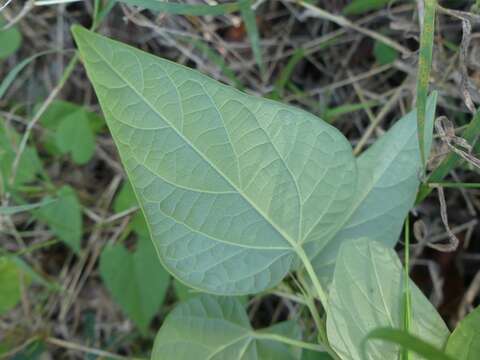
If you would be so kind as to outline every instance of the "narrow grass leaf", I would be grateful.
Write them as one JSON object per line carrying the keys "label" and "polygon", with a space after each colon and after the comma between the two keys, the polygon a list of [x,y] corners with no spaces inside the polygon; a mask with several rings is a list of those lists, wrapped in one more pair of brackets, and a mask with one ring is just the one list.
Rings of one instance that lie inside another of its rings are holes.
{"label": "narrow grass leaf", "polygon": [[57,50],[47,50],[49,51],[44,51],[31,56],[23,60],[16,65],[7,75],[0,84],[0,100],[4,96],[6,92],[17,76],[23,69],[36,59],[41,56],[45,55],[60,52]]}
{"label": "narrow grass leaf", "polygon": [[233,70],[230,69],[223,56],[216,51],[206,43],[198,39],[185,38],[185,42],[186,41],[192,44],[196,48],[205,54],[207,58],[220,68],[224,75],[229,78],[233,85],[238,89],[243,89],[244,87],[243,85],[236,75]]}
{"label": "narrow grass leaf", "polygon": [[300,48],[295,50],[295,51],[280,74],[278,79],[275,83],[275,90],[277,94],[278,98],[283,98],[284,90],[292,75],[293,71],[298,63],[306,56],[305,52],[303,48]]}
{"label": "narrow grass leaf", "polygon": [[361,15],[367,12],[380,9],[386,6],[391,0],[353,0],[341,10],[344,15]]}
{"label": "narrow grass leaf", "polygon": [[243,19],[251,45],[255,60],[260,69],[261,73],[263,74],[265,73],[265,69],[262,58],[262,53],[258,28],[255,14],[252,8],[252,4],[251,0],[239,0],[239,4],[241,15]]}
{"label": "narrow grass leaf", "polygon": [[49,204],[55,201],[55,199],[46,199],[42,201],[37,203],[31,204],[22,205],[14,206],[0,207],[0,215],[13,215],[19,213],[25,212],[39,208]]}
{"label": "narrow grass leaf", "polygon": [[422,357],[422,359],[431,360],[461,360],[457,357],[453,358],[446,354],[437,347],[421,339],[402,330],[385,327],[376,329],[369,333],[369,334],[365,339],[363,343],[364,359],[368,358],[366,354],[366,344],[372,340],[381,340],[385,342],[398,345],[409,350]]}
{"label": "narrow grass leaf", "polygon": [[427,100],[429,89],[429,83],[432,61],[433,46],[435,23],[436,0],[424,0],[424,13],[422,30],[421,34],[419,54],[417,89],[417,117],[418,135],[420,147],[420,155],[422,160],[422,164],[425,165],[429,155],[425,146],[426,137],[431,137],[433,129],[426,129],[425,123]]}
{"label": "narrow grass leaf", "polygon": [[239,10],[239,6],[238,2],[234,2],[223,4],[214,5],[200,4],[195,5],[191,4],[178,3],[156,0],[118,0],[124,3],[141,7],[154,11],[165,12],[170,14],[183,15],[198,16],[207,15],[216,16],[228,14]]}

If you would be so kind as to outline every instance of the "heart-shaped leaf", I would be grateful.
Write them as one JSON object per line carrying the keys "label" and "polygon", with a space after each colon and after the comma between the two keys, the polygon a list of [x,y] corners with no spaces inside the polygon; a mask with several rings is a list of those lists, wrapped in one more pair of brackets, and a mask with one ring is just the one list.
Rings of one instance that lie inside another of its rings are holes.
{"label": "heart-shaped leaf", "polygon": [[120,305],[123,310],[135,323],[143,332],[146,332],[149,324],[153,317],[158,311],[164,299],[169,283],[169,274],[163,269],[150,240],[144,238],[140,238],[135,252],[130,252],[122,245],[117,245],[107,246],[103,251],[100,258],[100,273],[103,280],[115,301]]}
{"label": "heart-shaped leaf", "polygon": [[[331,345],[343,360],[355,360],[362,359],[362,342],[370,332],[377,328],[386,327],[402,329],[403,323],[403,279],[404,273],[398,257],[395,251],[375,241],[364,239],[366,238],[345,243],[341,248],[337,261],[329,298],[330,311],[327,318],[327,333]],[[441,349],[449,334],[447,327],[433,306],[413,282],[410,282],[412,311],[411,333]],[[369,341],[367,345],[367,360],[375,360],[394,359],[398,358],[399,349],[397,345],[376,341]],[[412,356],[413,360],[420,358]]]}
{"label": "heart-shaped leaf", "polygon": [[244,94],[187,68],[153,56],[75,26],[73,31],[89,77],[92,81],[108,124],[140,204],[146,216],[154,243],[166,268],[190,286],[214,293],[229,294],[255,293],[276,285],[296,263],[297,255],[305,261],[304,245],[325,239],[337,232],[343,217],[352,202],[356,181],[356,167],[349,142],[334,128],[316,117],[296,108]]}
{"label": "heart-shaped leaf", "polygon": [[[323,244],[319,242],[313,245],[325,247],[315,250],[320,253],[314,258],[312,262],[316,272],[326,282],[331,278],[339,248],[344,242],[362,237],[367,237],[391,247],[397,242],[406,216],[414,204],[420,181],[420,172],[422,168],[417,135],[416,116],[416,111],[414,110],[401,119],[386,133],[358,158],[357,162],[358,174],[357,194],[351,208],[347,210],[348,214],[340,231],[330,240]],[[437,96],[435,92],[430,97],[427,104],[426,123],[426,134],[430,134],[425,141],[428,152],[430,151]]]}
{"label": "heart-shaped leaf", "polygon": [[70,186],[64,186],[57,191],[54,202],[49,196],[43,200],[50,202],[34,212],[37,217],[42,221],[48,224],[51,230],[77,254],[80,250],[81,242],[83,231],[82,208],[75,192]]}
{"label": "heart-shaped leaf", "polygon": [[270,340],[268,334],[277,334],[293,339],[300,339],[300,330],[296,322],[291,321],[278,324],[269,328],[255,331],[251,328],[248,317],[241,303],[235,298],[221,298],[208,295],[200,295],[179,305],[169,314],[156,338],[151,360],[173,359],[178,360],[236,359],[263,360],[267,359],[286,360],[301,359],[301,349],[288,346],[282,343]]}
{"label": "heart-shaped leaf", "polygon": [[78,164],[84,164],[88,162],[92,156],[95,150],[95,138],[89,123],[88,118],[85,112],[81,111],[82,112],[73,112],[62,119],[55,134],[56,144],[61,153],[64,154],[70,153],[74,161]]}
{"label": "heart-shaped leaf", "polygon": [[458,360],[478,360],[480,353],[480,307],[478,307],[461,321],[451,335],[448,340],[446,348],[446,353]]}

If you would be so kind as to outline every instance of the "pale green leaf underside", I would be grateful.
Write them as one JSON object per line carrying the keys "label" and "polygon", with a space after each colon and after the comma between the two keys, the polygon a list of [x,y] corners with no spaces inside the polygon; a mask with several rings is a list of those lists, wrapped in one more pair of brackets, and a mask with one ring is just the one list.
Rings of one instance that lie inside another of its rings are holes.
{"label": "pale green leaf underside", "polygon": [[[395,245],[398,240],[405,217],[414,204],[419,185],[422,165],[419,153],[416,119],[416,111],[414,110],[396,122],[394,126],[357,159],[358,179],[356,195],[342,226],[333,239],[324,243],[318,242],[311,245],[317,247],[324,246],[312,261],[316,274],[325,281],[330,280],[340,246],[349,240],[366,237],[391,247]],[[428,100],[426,118],[426,148],[429,154],[431,145],[437,94],[433,93]]]}
{"label": "pale green leaf underside", "polygon": [[356,168],[349,143],[337,130],[314,116],[295,108],[241,93],[187,68],[153,56],[76,27],[74,33],[88,73],[96,91],[108,124],[149,225],[153,241],[164,264],[169,271],[192,287],[220,294],[239,294],[259,292],[278,283],[292,267],[297,247],[329,237],[337,231],[343,215],[351,203],[356,181]]}
{"label": "pale green leaf underside", "polygon": [[480,350],[480,307],[478,307],[459,323],[449,338],[446,347],[446,353],[459,360],[475,360],[479,358]]}
{"label": "pale green leaf underside", "polygon": [[[330,343],[343,360],[356,360],[361,359],[362,340],[373,330],[379,327],[390,327],[401,329],[403,321],[403,274],[402,266],[395,251],[375,241],[369,240],[364,238],[344,244],[341,248],[337,261],[334,277],[330,291],[330,312],[327,318],[327,331]],[[410,331],[415,335],[439,348],[443,348],[449,332],[440,316],[428,300],[412,281],[410,285],[412,300],[412,319]],[[399,351],[397,346],[388,343],[376,341],[370,341],[367,346],[368,360],[396,359]]]}
{"label": "pale green leaf underside", "polygon": [[169,314],[156,338],[151,359],[156,360],[192,360],[218,360],[222,359],[237,360],[294,360],[300,358],[300,351],[280,343],[269,340],[258,340],[262,332],[281,334],[291,338],[298,338],[300,334],[298,326],[293,322],[285,322],[260,331],[255,331],[251,328],[248,317],[241,303],[235,298],[226,298],[201,295],[179,305]]}

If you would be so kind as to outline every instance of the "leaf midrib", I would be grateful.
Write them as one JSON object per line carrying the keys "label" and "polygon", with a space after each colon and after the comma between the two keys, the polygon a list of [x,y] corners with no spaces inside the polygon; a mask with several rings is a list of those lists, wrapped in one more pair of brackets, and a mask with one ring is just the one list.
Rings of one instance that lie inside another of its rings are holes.
{"label": "leaf midrib", "polygon": [[[293,250],[298,251],[299,244],[295,241],[287,234],[277,226],[277,224],[270,219],[264,212],[257,207],[249,197],[245,194],[214,164],[200,151],[194,146],[189,139],[184,136],[181,132],[168,121],[166,117],[163,117],[153,105],[126,79],[116,69],[105,57],[102,53],[98,51],[92,42],[86,40],[97,54],[109,67],[129,88],[135,92],[140,99],[144,101],[152,111],[165,121],[176,134],[186,143],[207,163],[220,175],[227,181],[232,188],[233,188],[270,224],[291,246]],[[168,73],[165,70],[165,73],[172,83],[175,84]]]}

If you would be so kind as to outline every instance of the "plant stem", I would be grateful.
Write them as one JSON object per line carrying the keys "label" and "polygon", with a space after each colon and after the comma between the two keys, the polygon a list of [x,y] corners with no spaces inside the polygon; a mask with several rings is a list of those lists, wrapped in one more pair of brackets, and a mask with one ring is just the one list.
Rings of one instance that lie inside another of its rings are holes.
{"label": "plant stem", "polygon": [[[410,267],[409,260],[410,233],[409,225],[410,225],[409,219],[409,215],[408,213],[405,222],[404,231],[405,235],[404,262],[404,296],[403,319],[403,329],[408,333],[410,329],[412,313],[411,306],[411,297],[409,279],[409,271]],[[404,360],[410,360],[410,353],[407,348],[402,348],[401,359]]]}
{"label": "plant stem", "polygon": [[318,297],[322,305],[326,313],[328,309],[328,302],[326,294],[323,289],[320,283],[311,263],[302,246],[298,244],[295,249],[303,264],[307,273],[309,276],[312,282]]}
{"label": "plant stem", "polygon": [[318,344],[310,343],[290,338],[278,334],[266,333],[257,333],[252,334],[252,338],[253,337],[260,340],[270,340],[279,342],[301,348],[315,351],[320,352],[327,352],[327,349],[323,346]]}

